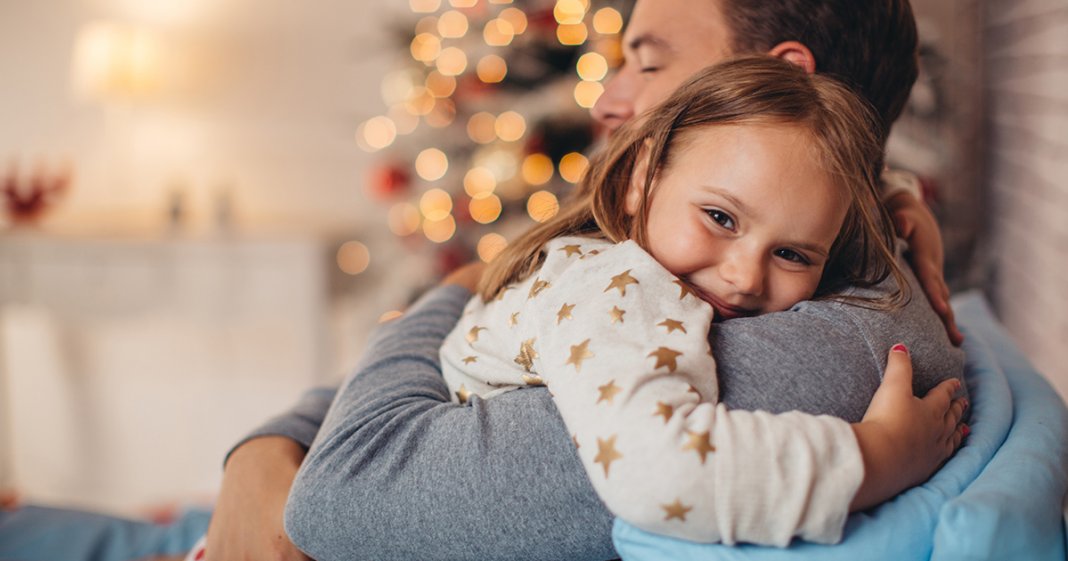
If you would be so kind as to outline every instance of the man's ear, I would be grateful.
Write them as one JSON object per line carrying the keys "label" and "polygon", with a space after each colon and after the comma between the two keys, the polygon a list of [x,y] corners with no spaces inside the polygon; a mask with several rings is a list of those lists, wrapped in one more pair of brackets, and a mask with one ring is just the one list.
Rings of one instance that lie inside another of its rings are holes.
{"label": "man's ear", "polygon": [[637,215],[645,195],[645,190],[646,174],[648,173],[649,143],[649,139],[645,139],[642,143],[636,158],[625,199],[625,210],[628,215],[633,217]]}
{"label": "man's ear", "polygon": [[782,59],[804,69],[807,74],[814,74],[816,71],[816,60],[810,49],[802,43],[797,41],[786,41],[776,45],[767,53],[771,56]]}

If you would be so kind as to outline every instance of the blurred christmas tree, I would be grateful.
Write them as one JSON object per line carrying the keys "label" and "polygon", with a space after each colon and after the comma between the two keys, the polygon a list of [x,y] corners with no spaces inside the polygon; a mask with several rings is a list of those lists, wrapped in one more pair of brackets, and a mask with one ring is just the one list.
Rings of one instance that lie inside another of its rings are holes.
{"label": "blurred christmas tree", "polygon": [[583,152],[593,143],[593,124],[587,112],[601,95],[606,74],[621,61],[620,34],[631,2],[624,0],[447,0],[409,0],[415,24],[400,35],[409,63],[388,75],[381,86],[387,111],[363,123],[356,135],[362,149],[383,155],[367,183],[369,195],[387,208],[389,229],[414,251],[431,251],[440,274],[477,257],[488,262],[513,238],[537,221],[544,221],[557,213],[558,202],[583,175],[588,164]]}

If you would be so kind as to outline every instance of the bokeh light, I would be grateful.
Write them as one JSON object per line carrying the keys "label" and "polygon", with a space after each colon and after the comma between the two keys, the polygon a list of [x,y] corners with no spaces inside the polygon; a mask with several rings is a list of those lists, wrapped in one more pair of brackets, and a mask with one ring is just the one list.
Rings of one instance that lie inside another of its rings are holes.
{"label": "bokeh light", "polygon": [[468,134],[472,141],[481,144],[487,144],[496,140],[496,117],[487,112],[480,112],[471,116],[468,122],[467,129]]}
{"label": "bokeh light", "polygon": [[492,194],[497,185],[497,180],[493,173],[485,167],[475,167],[468,171],[463,182],[465,192],[474,199],[480,199],[488,197]]}
{"label": "bokeh light", "polygon": [[501,18],[495,18],[486,23],[483,32],[483,37],[486,44],[490,46],[506,46],[511,43],[516,33],[513,24],[506,20]]}
{"label": "bokeh light", "polygon": [[573,183],[578,183],[584,175],[588,167],[589,163],[586,157],[576,151],[565,155],[561,160],[559,164],[559,172],[561,177],[566,181]]}
{"label": "bokeh light", "polygon": [[579,0],[558,0],[553,11],[554,17],[559,24],[564,25],[570,25],[582,23],[586,13],[586,6]]}
{"label": "bokeh light", "polygon": [[450,96],[455,92],[457,83],[455,78],[451,76],[446,76],[435,70],[426,75],[425,86],[433,96],[440,98],[445,98]]}
{"label": "bokeh light", "polygon": [[471,8],[476,6],[479,0],[450,0],[450,5],[456,8]]}
{"label": "bokeh light", "polygon": [[441,5],[441,0],[409,0],[410,9],[415,13],[432,13],[438,10]]}
{"label": "bokeh light", "polygon": [[468,32],[469,24],[467,17],[463,13],[456,10],[449,10],[442,14],[438,18],[438,31],[442,38],[461,38]]}
{"label": "bokeh light", "polygon": [[481,260],[486,263],[490,262],[500,254],[507,246],[507,240],[499,234],[495,233],[490,233],[482,236],[477,244],[477,252]]}
{"label": "bokeh light", "polygon": [[595,52],[590,52],[581,56],[578,61],[576,66],[578,74],[582,80],[589,81],[600,81],[607,75],[608,69],[608,63],[604,56]]}
{"label": "bokeh light", "polygon": [[622,43],[617,37],[598,39],[593,46],[594,51],[602,55],[606,60],[609,67],[614,68],[618,67],[623,62],[623,56]]}
{"label": "bokeh light", "polygon": [[466,69],[468,64],[466,53],[461,49],[457,47],[449,47],[441,51],[436,60],[437,69],[442,74],[448,76],[457,76],[463,73]]}
{"label": "bokeh light", "polygon": [[365,150],[372,151],[380,150],[391,145],[397,137],[397,130],[395,124],[392,119],[384,116],[377,116],[365,122],[360,128],[358,132],[358,140],[362,140],[361,145]]}
{"label": "bokeh light", "polygon": [[529,197],[526,205],[529,216],[537,222],[544,222],[555,216],[559,210],[559,204],[556,196],[548,191],[537,191]]}
{"label": "bokeh light", "polygon": [[434,106],[432,111],[425,116],[426,123],[434,128],[443,128],[448,126],[454,121],[456,114],[456,106],[450,99],[439,99]]}
{"label": "bokeh light", "polygon": [[425,192],[420,199],[419,209],[423,216],[428,221],[441,221],[451,213],[453,206],[453,201],[449,193],[442,189],[435,188]]}
{"label": "bokeh light", "polygon": [[619,11],[610,7],[600,8],[594,15],[593,20],[594,30],[598,33],[606,35],[617,34],[623,29],[623,17]]}
{"label": "bokeh light", "polygon": [[575,86],[574,97],[579,106],[585,108],[592,108],[596,103],[604,92],[604,86],[599,82],[581,81]]}
{"label": "bokeh light", "polygon": [[432,62],[438,58],[441,52],[441,42],[438,37],[429,33],[420,33],[413,38],[410,48],[411,53],[414,59],[418,61],[427,63]]}
{"label": "bokeh light", "polygon": [[485,83],[498,83],[504,80],[507,73],[507,65],[504,59],[500,56],[491,54],[482,58],[477,65],[476,70],[478,76],[481,81]]}
{"label": "bokeh light", "polygon": [[408,111],[414,115],[427,115],[433,110],[436,103],[436,100],[429,90],[422,86],[419,86],[412,89],[411,94],[405,105]]}
{"label": "bokeh light", "polygon": [[506,111],[498,116],[495,123],[495,133],[502,141],[511,142],[517,141],[522,138],[526,131],[526,121],[519,113],[512,111]]}
{"label": "bokeh light", "polygon": [[429,148],[420,152],[416,159],[415,167],[417,172],[420,177],[427,181],[435,181],[442,178],[448,170],[448,159],[445,153],[438,149],[434,148]]}
{"label": "bokeh light", "polygon": [[371,255],[367,246],[358,241],[350,241],[341,245],[337,251],[336,256],[336,261],[340,270],[349,275],[358,275],[364,272],[368,268],[371,259]]}
{"label": "bokeh light", "polygon": [[545,184],[551,180],[554,173],[554,166],[552,161],[547,155],[539,153],[534,153],[525,157],[522,166],[521,171],[523,179],[527,184],[536,186]]}
{"label": "bokeh light", "polygon": [[573,46],[582,45],[588,39],[588,31],[584,23],[579,23],[575,24],[562,24],[557,27],[557,36],[558,40],[562,45],[569,46]]}
{"label": "bokeh light", "polygon": [[390,209],[387,216],[388,227],[393,234],[399,237],[404,237],[415,233],[419,228],[421,221],[421,216],[419,211],[413,204],[406,202],[402,202],[393,205]]}
{"label": "bokeh light", "polygon": [[436,36],[438,25],[437,27],[438,17],[430,15],[432,16],[426,16],[422,18],[416,23],[415,32],[417,34],[427,33]]}
{"label": "bokeh light", "polygon": [[382,98],[387,105],[393,105],[405,101],[410,97],[412,89],[419,83],[421,76],[420,72],[413,70],[402,70],[391,72],[385,76],[382,82],[381,89]]}
{"label": "bokeh light", "polygon": [[509,180],[515,176],[518,171],[519,162],[515,153],[512,148],[502,147],[487,147],[476,152],[472,158],[474,165],[486,168],[492,173],[497,180],[499,185]]}
{"label": "bokeh light", "polygon": [[426,238],[430,241],[436,243],[443,243],[451,239],[455,233],[456,229],[456,223],[453,215],[447,215],[444,219],[436,221],[427,220],[423,222],[423,231]]}
{"label": "bokeh light", "polygon": [[502,10],[498,17],[498,18],[508,22],[512,27],[515,35],[521,35],[526,31],[528,24],[528,20],[524,11],[513,7]]}
{"label": "bokeh light", "polygon": [[513,3],[513,0],[489,0],[490,5],[491,4],[509,4]]}
{"label": "bokeh light", "polygon": [[407,105],[402,103],[392,106],[389,111],[388,115],[395,125],[398,135],[406,135],[410,134],[416,130],[420,122],[418,117],[408,110]]}
{"label": "bokeh light", "polygon": [[472,199],[469,204],[469,211],[472,219],[481,224],[489,224],[495,221],[500,217],[502,209],[502,204],[500,198],[492,194],[484,198],[476,199]]}

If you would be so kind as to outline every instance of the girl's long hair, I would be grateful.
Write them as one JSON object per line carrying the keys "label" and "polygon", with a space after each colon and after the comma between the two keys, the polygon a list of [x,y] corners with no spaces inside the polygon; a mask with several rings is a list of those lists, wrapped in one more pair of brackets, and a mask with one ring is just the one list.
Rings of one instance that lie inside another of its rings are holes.
{"label": "girl's long hair", "polygon": [[[754,123],[777,123],[801,126],[809,132],[823,168],[849,197],[850,204],[841,229],[833,245],[814,298],[842,300],[866,307],[888,309],[901,306],[909,299],[908,283],[895,260],[893,223],[879,199],[878,184],[884,163],[878,123],[871,108],[846,87],[830,78],[807,74],[796,66],[767,55],[734,59],[705,69],[686,82],[670,98],[646,114],[624,125],[594,158],[584,179],[555,217],[533,228],[508,246],[490,265],[480,284],[479,294],[489,301],[506,286],[526,278],[541,266],[543,246],[555,237],[580,235],[601,238],[617,243],[632,238],[643,248],[648,248],[646,227],[655,178],[672,164],[672,156],[682,135],[706,126]],[[896,281],[896,290],[878,297],[860,297],[838,294],[848,287],[873,287],[892,275]],[[632,181],[640,179],[644,185],[640,208],[632,217],[626,210],[626,197]],[[645,178],[632,178],[635,170],[645,168]]]}

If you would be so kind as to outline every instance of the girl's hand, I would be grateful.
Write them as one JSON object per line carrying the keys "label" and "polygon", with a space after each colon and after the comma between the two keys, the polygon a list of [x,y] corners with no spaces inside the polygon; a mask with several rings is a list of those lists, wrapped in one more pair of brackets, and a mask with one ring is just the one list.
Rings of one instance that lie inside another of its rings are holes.
{"label": "girl's hand", "polygon": [[862,510],[878,504],[913,486],[923,483],[954,453],[969,430],[960,420],[967,405],[967,399],[952,397],[961,388],[961,381],[954,379],[944,381],[933,389],[922,400],[912,395],[912,368],[907,349],[902,345],[895,345],[891,351],[884,378],[861,422],[853,425],[863,458],[865,472],[864,479],[851,505],[851,511]]}
{"label": "girl's hand", "polygon": [[897,234],[909,243],[908,259],[932,307],[941,318],[952,343],[959,346],[963,341],[963,336],[956,325],[952,309],[949,304],[949,289],[945,282],[943,269],[944,257],[944,249],[940,231],[936,219],[925,204],[909,193],[899,193],[887,201],[886,205],[892,216]]}
{"label": "girl's hand", "polygon": [[466,288],[469,292],[473,293],[477,292],[478,285],[485,269],[485,263],[475,261],[467,264],[455,270],[444,278],[442,282],[443,285],[454,284]]}

